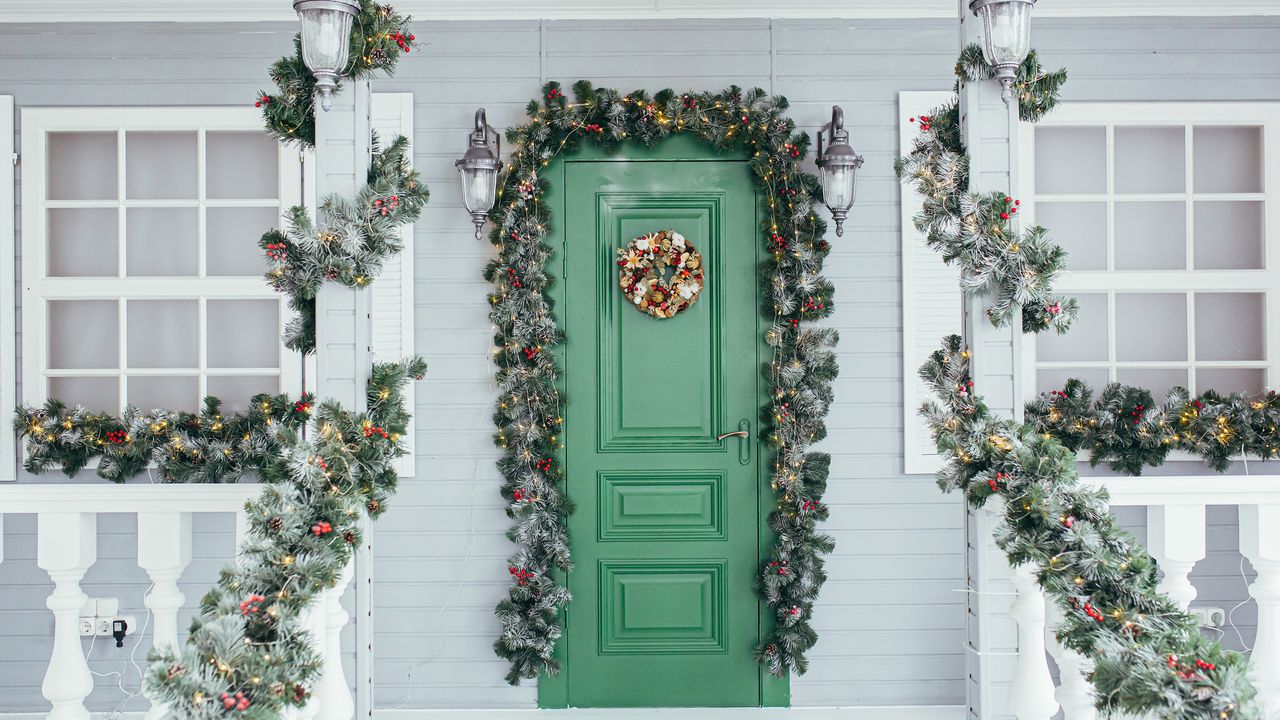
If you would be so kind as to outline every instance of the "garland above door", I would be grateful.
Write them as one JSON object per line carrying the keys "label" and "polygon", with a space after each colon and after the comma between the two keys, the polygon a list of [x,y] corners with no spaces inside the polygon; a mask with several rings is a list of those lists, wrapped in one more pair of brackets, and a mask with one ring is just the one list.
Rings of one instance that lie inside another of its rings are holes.
{"label": "garland above door", "polygon": [[787,100],[733,87],[719,93],[634,92],[625,94],[578,81],[572,102],[554,81],[544,86],[542,99],[528,104],[529,123],[506,132],[513,149],[489,218],[494,224],[489,238],[499,251],[484,273],[494,287],[490,295],[499,396],[494,417],[507,512],[514,522],[508,534],[518,548],[509,560],[510,593],[495,609],[503,627],[494,652],[511,662],[510,683],[560,671],[553,652],[561,633],[560,612],[571,599],[562,576],[572,568],[566,518],[572,511],[559,461],[563,421],[559,363],[553,351],[565,338],[552,313],[547,265],[553,249],[546,242],[553,219],[542,197],[548,186],[538,173],[558,156],[574,152],[584,141],[611,151],[632,140],[648,146],[678,133],[695,136],[725,155],[745,154],[765,213],[759,233],[769,258],[760,268],[761,313],[771,321],[764,337],[774,356],[762,369],[772,391],[761,412],[766,441],[774,452],[772,481],[777,503],[768,517],[775,543],[758,571],[757,589],[775,619],[754,655],[774,675],[806,671],[808,651],[818,639],[810,623],[815,600],[825,579],[822,556],[833,550],[834,540],[815,529],[829,512],[821,500],[826,488],[830,458],[809,448],[826,436],[825,421],[838,371],[835,355],[837,332],[814,323],[832,313],[833,286],[821,274],[830,247],[825,238],[826,225],[813,210],[820,193],[818,178],[800,168],[810,140],[786,115]]}

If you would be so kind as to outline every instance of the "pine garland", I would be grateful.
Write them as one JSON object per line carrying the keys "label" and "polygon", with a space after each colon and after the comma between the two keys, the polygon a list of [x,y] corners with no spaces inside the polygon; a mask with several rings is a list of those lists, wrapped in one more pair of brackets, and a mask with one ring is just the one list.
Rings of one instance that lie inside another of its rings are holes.
{"label": "pine garland", "polygon": [[37,475],[57,468],[68,477],[75,477],[91,460],[98,459],[97,476],[119,483],[147,472],[149,464],[154,463],[161,481],[168,483],[208,483],[237,482],[247,473],[261,474],[280,452],[280,429],[296,431],[308,422],[315,399],[307,393],[294,402],[286,395],[255,395],[247,412],[223,415],[219,398],[208,397],[200,414],[159,410],[146,413],[129,406],[122,417],[92,413],[81,406],[70,408],[53,398],[39,408],[20,406],[15,413],[15,426],[20,439],[25,440],[25,469]]}
{"label": "pine garland", "polygon": [[[953,100],[919,120],[920,133],[909,153],[895,163],[899,177],[917,189],[924,199],[922,212],[915,218],[915,225],[948,264],[958,264],[961,270],[961,286],[965,296],[989,296],[993,302],[986,312],[994,326],[1006,326],[1021,309],[1023,332],[1039,332],[1048,328],[1064,334],[1077,314],[1077,301],[1053,294],[1054,279],[1063,268],[1066,255],[1062,248],[1048,239],[1046,230],[1038,226],[1019,232],[1014,226],[1021,201],[1001,193],[969,193],[969,160],[962,143],[958,100]],[[1022,65],[1014,88],[1023,121],[1036,121],[1057,104],[1057,92],[1066,79],[1066,72],[1044,73],[1033,50]],[[994,77],[977,45],[965,49],[957,66],[957,75],[970,81]]]}
{"label": "pine garland", "polygon": [[295,316],[286,327],[284,339],[288,348],[308,355],[315,350],[315,298],[323,282],[330,281],[349,287],[366,287],[381,271],[385,261],[403,250],[398,228],[416,222],[429,197],[428,189],[412,166],[408,140],[401,135],[385,149],[379,149],[375,141],[366,183],[352,201],[333,194],[325,199],[318,212],[318,224],[313,224],[305,207],[295,206],[289,210],[289,224],[285,231],[271,229],[257,243],[265,251],[269,268],[264,278],[272,288],[285,295]]}
{"label": "pine garland", "polygon": [[922,369],[920,374],[942,402],[927,402],[921,410],[947,463],[937,474],[943,490],[960,490],[975,508],[998,498],[1003,525],[995,540],[1013,565],[1031,565],[1042,588],[1061,609],[1066,619],[1056,630],[1058,640],[1091,660],[1098,705],[1104,711],[1183,720],[1242,720],[1259,717],[1247,675],[1247,659],[1200,635],[1198,622],[1157,590],[1157,564],[1133,537],[1118,528],[1108,508],[1106,490],[1082,488],[1076,472],[1074,450],[1031,424],[996,418],[982,399],[973,393],[969,372],[970,354],[957,336],[950,336]]}
{"label": "pine garland", "polygon": [[[1116,527],[1105,490],[1082,488],[1076,470],[1076,449],[1091,443],[1096,463],[1110,459],[1116,468],[1139,471],[1143,463],[1166,454],[1161,426],[1179,425],[1180,442],[1202,450],[1211,463],[1225,463],[1205,434],[1220,442],[1275,434],[1277,399],[1209,398],[1210,404],[1175,391],[1163,410],[1147,414],[1148,391],[1110,386],[1095,408],[1088,391],[1078,382],[1028,408],[1030,423],[998,419],[973,391],[969,353],[958,336],[950,336],[919,372],[942,402],[926,402],[922,408],[945,464],[937,475],[943,490],[960,490],[975,508],[994,500],[1003,522],[994,539],[1012,565],[1031,565],[1040,585],[1066,618],[1056,630],[1058,640],[1090,660],[1098,707],[1103,711],[1184,720],[1248,720],[1259,716],[1245,658],[1200,635],[1198,622],[1157,590],[1157,564],[1133,537]],[[995,295],[992,322],[1004,323],[1022,308],[1024,332],[1065,331],[1075,313],[1074,303],[1048,294],[1064,256],[1039,227],[1018,235],[1008,225],[1018,203],[998,195],[978,196],[968,193],[968,162],[959,134],[957,105],[952,103],[927,119],[911,155],[899,161],[899,172],[925,196],[925,209],[916,224],[949,262],[960,260],[965,293]],[[1054,106],[1066,73],[1043,74],[1033,51],[1022,66],[1016,92],[1021,119],[1035,121]],[[971,82],[992,76],[977,48],[964,50],[956,74]]]}
{"label": "pine garland", "polygon": [[229,709],[250,720],[275,720],[284,708],[304,706],[322,663],[299,619],[320,592],[334,586],[361,538],[359,523],[363,515],[375,518],[384,511],[398,479],[392,462],[407,452],[400,440],[411,417],[402,390],[425,373],[425,362],[418,358],[375,366],[367,388],[368,413],[351,414],[335,402],[325,402],[317,409],[309,439],[300,438],[295,425],[275,423],[276,448],[261,466],[261,478],[267,483],[260,498],[245,504],[250,524],[235,567],[223,570],[217,585],[202,598],[200,614],[193,622],[187,642],[180,651],[152,653],[145,683],[150,698],[169,705],[177,717],[196,719],[225,717]]}
{"label": "pine garland", "polygon": [[1233,458],[1246,455],[1266,460],[1280,456],[1280,398],[1274,390],[1256,397],[1240,393],[1224,396],[1210,390],[1193,398],[1183,387],[1172,388],[1158,407],[1149,390],[1112,383],[1094,400],[1093,390],[1078,379],[1069,379],[1063,390],[1044,393],[1025,407],[1026,422],[1041,434],[1055,438],[1072,451],[1088,450],[1092,467],[1106,462],[1113,471],[1139,476],[1145,467],[1161,466],[1174,449],[1198,455],[1212,469],[1221,473],[1229,469]]}
{"label": "pine garland", "polygon": [[584,141],[611,150],[632,139],[648,146],[674,134],[691,134],[724,153],[745,153],[767,214],[759,230],[770,257],[762,268],[762,313],[773,321],[765,337],[775,355],[763,370],[773,392],[762,412],[774,458],[773,484],[778,502],[768,519],[777,541],[761,567],[757,586],[775,621],[754,654],[775,676],[807,669],[806,653],[817,639],[811,623],[814,601],[825,578],[822,556],[833,548],[833,539],[816,531],[816,524],[828,516],[822,501],[830,457],[807,449],[826,435],[824,420],[838,369],[834,354],[836,332],[809,324],[831,314],[833,287],[820,273],[830,245],[823,239],[826,227],[813,210],[820,192],[817,179],[799,167],[810,142],[785,115],[787,100],[733,87],[719,93],[634,92],[625,94],[578,81],[571,103],[556,82],[545,84],[543,99],[528,104],[529,123],[506,132],[513,149],[490,220],[496,225],[489,236],[499,255],[484,271],[494,288],[490,296],[499,397],[494,418],[507,513],[515,521],[508,535],[519,547],[508,563],[511,580],[508,596],[495,609],[503,627],[494,652],[511,662],[508,682],[559,672],[552,653],[561,633],[558,614],[571,599],[562,578],[571,568],[566,518],[572,510],[558,458],[562,428],[560,369],[552,350],[565,340],[551,312],[547,263],[552,250],[546,243],[553,219],[541,199],[548,186],[538,173],[557,156],[575,151]]}
{"label": "pine garland", "polygon": [[[297,143],[301,147],[315,147],[315,79],[303,60],[300,35],[294,35],[294,55],[281,57],[270,66],[269,74],[276,87],[275,94],[260,92],[255,104],[262,112],[268,132],[283,144]],[[353,19],[348,64],[342,75],[357,80],[369,77],[378,71],[393,75],[401,53],[408,53],[416,46],[415,37],[406,30],[410,18],[399,14],[390,6],[367,0],[362,0],[359,14]]]}

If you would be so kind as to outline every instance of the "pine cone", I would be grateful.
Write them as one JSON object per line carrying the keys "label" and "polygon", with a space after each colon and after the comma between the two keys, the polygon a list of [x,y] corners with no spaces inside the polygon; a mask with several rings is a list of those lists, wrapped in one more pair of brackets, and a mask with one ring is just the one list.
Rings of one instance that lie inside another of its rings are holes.
{"label": "pine cone", "polygon": [[270,686],[270,690],[273,695],[277,697],[282,697],[285,691],[285,687],[283,683],[275,682]]}
{"label": "pine cone", "polygon": [[169,666],[167,670],[166,677],[167,680],[171,680],[184,674],[186,669],[184,664],[176,663]]}
{"label": "pine cone", "polygon": [[378,66],[386,62],[388,58],[386,51],[380,48],[375,48],[369,55],[371,65]]}
{"label": "pine cone", "polygon": [[351,530],[348,530],[343,533],[343,537],[344,541],[348,544],[354,544],[357,538],[355,532]]}
{"label": "pine cone", "polygon": [[378,513],[381,509],[381,503],[377,500],[369,500],[366,506],[369,513],[374,514]]}
{"label": "pine cone", "polygon": [[267,524],[269,529],[274,532],[279,532],[283,526],[283,518],[277,516],[269,519]]}

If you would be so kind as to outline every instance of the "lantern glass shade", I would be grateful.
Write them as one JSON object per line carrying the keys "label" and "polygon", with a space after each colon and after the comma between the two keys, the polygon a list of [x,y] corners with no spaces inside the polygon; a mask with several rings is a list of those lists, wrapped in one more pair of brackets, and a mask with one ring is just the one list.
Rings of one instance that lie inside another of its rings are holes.
{"label": "lantern glass shade", "polygon": [[338,79],[346,69],[349,57],[350,36],[353,19],[360,6],[355,0],[295,0],[294,7],[300,18],[303,61],[316,79],[323,109],[327,111],[331,106],[331,96],[337,86]]}
{"label": "lantern glass shade", "polygon": [[985,40],[983,44],[984,54],[989,64],[993,66],[1010,65],[1018,66],[1025,59],[1030,49],[1030,27],[1031,13],[1034,3],[1023,0],[1014,0],[1002,2],[988,2],[977,10],[982,21]]}
{"label": "lantern glass shade", "polygon": [[852,207],[855,201],[857,167],[853,165],[829,165],[820,170],[820,180],[823,190],[824,203],[833,211],[838,210],[846,212]]}
{"label": "lantern glass shade", "polygon": [[489,168],[459,167],[462,180],[464,204],[469,213],[487,213],[493,207],[496,197],[496,188],[498,172],[496,168]]}

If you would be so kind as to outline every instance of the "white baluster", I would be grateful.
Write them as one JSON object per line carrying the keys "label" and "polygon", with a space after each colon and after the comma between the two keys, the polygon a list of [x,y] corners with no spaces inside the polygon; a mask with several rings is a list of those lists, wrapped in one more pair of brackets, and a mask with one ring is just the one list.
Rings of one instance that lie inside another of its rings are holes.
{"label": "white baluster", "polygon": [[1148,529],[1148,548],[1163,574],[1157,589],[1166,594],[1185,611],[1197,595],[1197,590],[1189,580],[1189,576],[1196,563],[1206,557],[1205,505],[1154,505],[1147,508]]}
{"label": "white baluster", "polygon": [[[177,617],[186,599],[176,584],[191,560],[192,531],[190,513],[176,512],[140,512],[137,517],[138,535],[138,565],[147,572],[153,586],[143,602],[153,615],[153,647],[157,650],[177,651],[179,647]],[[169,711],[164,703],[153,702],[146,716],[147,720],[159,720]]]}
{"label": "white baluster", "polygon": [[1049,653],[1054,657],[1059,669],[1059,685],[1054,695],[1063,711],[1064,720],[1097,720],[1096,698],[1092,684],[1086,679],[1093,665],[1086,658],[1057,641],[1054,631],[1064,618],[1062,610],[1056,603],[1050,602],[1048,606],[1048,626],[1046,631]]}
{"label": "white baluster", "polygon": [[90,715],[83,702],[93,689],[93,679],[84,655],[78,627],[80,611],[88,598],[80,589],[80,580],[96,560],[96,513],[52,512],[38,514],[37,564],[53,579],[55,586],[45,605],[53,612],[55,622],[52,654],[42,686],[42,693],[52,707],[45,720],[89,720]]}
{"label": "white baluster", "polygon": [[1241,505],[1239,510],[1240,550],[1249,559],[1257,573],[1257,577],[1250,587],[1250,594],[1258,604],[1258,619],[1256,639],[1250,658],[1250,675],[1258,692],[1258,699],[1264,710],[1280,716],[1280,505]]}
{"label": "white baluster", "polygon": [[322,593],[327,611],[325,619],[324,665],[315,692],[316,702],[320,705],[316,720],[350,720],[354,714],[354,702],[343,670],[342,659],[341,634],[351,617],[342,604],[342,597],[353,576],[354,563],[350,561],[343,570],[335,587]]}
{"label": "white baluster", "polygon": [[[305,630],[310,636],[312,647],[315,653],[324,659],[328,599],[327,590],[317,594],[314,601],[301,613],[299,624],[301,629]],[[321,709],[317,683],[311,687],[311,696],[306,705],[296,711],[295,718],[299,720],[316,720]]]}
{"label": "white baluster", "polygon": [[1048,664],[1045,643],[1045,597],[1035,581],[1033,566],[1028,564],[1012,568],[1012,580],[1019,597],[1011,604],[1011,615],[1018,624],[1018,652],[1015,671],[1009,697],[1009,706],[1019,720],[1047,720],[1056,714],[1059,706],[1054,696],[1055,690]]}

